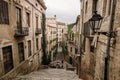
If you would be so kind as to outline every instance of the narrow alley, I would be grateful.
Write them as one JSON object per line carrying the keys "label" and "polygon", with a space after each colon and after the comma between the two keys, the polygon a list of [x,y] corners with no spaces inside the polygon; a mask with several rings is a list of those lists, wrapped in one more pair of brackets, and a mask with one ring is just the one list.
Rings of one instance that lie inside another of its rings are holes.
{"label": "narrow alley", "polygon": [[0,0],[0,80],[120,80],[120,0]]}

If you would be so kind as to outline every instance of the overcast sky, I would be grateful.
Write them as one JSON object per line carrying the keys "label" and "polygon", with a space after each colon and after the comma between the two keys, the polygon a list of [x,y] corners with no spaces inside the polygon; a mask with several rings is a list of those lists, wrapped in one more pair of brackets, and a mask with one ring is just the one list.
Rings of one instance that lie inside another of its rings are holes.
{"label": "overcast sky", "polygon": [[46,15],[47,13],[47,17],[53,17],[55,14],[57,16],[57,20],[63,22],[68,23],[72,23],[76,21],[77,14],[78,16],[80,13],[80,0],[44,0],[46,4],[47,8]]}

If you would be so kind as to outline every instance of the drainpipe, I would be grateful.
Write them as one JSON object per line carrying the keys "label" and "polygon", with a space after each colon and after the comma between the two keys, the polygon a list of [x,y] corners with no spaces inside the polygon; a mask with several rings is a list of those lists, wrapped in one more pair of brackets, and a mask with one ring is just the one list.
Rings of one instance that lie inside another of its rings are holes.
{"label": "drainpipe", "polygon": [[110,53],[110,43],[112,36],[111,37],[113,30],[113,25],[114,11],[114,6],[115,0],[111,0],[111,4],[110,8],[111,6],[110,17],[109,25],[108,38],[107,42],[106,55],[107,55],[105,59],[106,61],[107,62],[104,62],[108,64],[105,64],[105,68],[106,68],[104,76],[104,80],[109,80],[109,67]]}
{"label": "drainpipe", "polygon": [[82,18],[81,16],[82,20],[82,24],[81,28],[82,26],[81,31],[82,31],[80,35],[80,52],[79,63],[78,61],[79,65],[78,63],[79,73],[78,72],[79,75],[79,79],[81,76],[82,71],[81,73],[81,68],[82,64],[81,66],[82,58],[82,56],[81,47],[83,43],[81,42],[83,42],[82,38],[84,38],[83,35],[83,29],[84,25],[83,27],[84,24],[84,0],[80,0],[83,1],[81,4],[83,4],[82,9]]}

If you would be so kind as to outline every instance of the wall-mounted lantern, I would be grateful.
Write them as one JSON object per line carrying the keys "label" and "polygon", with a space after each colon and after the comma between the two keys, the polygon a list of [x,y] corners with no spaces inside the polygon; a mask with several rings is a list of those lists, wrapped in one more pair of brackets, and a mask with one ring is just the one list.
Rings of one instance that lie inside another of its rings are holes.
{"label": "wall-mounted lantern", "polygon": [[97,11],[94,11],[94,13],[92,17],[92,18],[89,19],[89,24],[95,34],[101,27],[101,26],[103,18],[100,14],[97,14]]}

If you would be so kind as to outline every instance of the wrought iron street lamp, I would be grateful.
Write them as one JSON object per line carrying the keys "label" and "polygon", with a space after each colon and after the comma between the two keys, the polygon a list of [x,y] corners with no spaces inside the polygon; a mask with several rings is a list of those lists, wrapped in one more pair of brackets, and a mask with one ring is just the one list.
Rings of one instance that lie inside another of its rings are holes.
{"label": "wrought iron street lamp", "polygon": [[96,33],[101,27],[102,22],[103,18],[100,14],[97,14],[97,11],[94,11],[94,13],[92,17],[92,18],[89,19],[89,23],[94,33]]}

